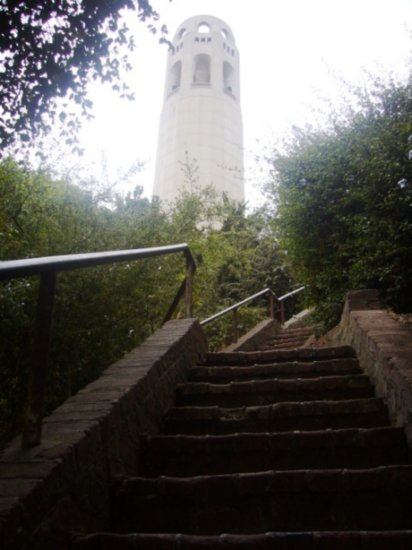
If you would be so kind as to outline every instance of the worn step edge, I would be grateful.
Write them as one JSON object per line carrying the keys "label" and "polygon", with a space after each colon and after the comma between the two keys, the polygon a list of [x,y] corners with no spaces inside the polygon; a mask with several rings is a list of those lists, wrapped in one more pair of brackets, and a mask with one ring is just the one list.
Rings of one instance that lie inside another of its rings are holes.
{"label": "worn step edge", "polygon": [[282,379],[233,382],[226,384],[194,383],[182,384],[176,390],[176,397],[175,406],[209,406],[216,405],[228,408],[237,407],[267,405],[283,402],[294,402],[326,400],[344,400],[374,397],[374,388],[366,375],[357,375],[354,379],[350,377],[327,377],[320,379]]}
{"label": "worn step edge", "polygon": [[297,360],[304,360],[311,361],[314,359],[319,359],[343,357],[355,357],[355,353],[352,347],[348,346],[337,346],[335,347],[313,348],[302,348],[289,350],[285,350],[242,352],[209,352],[206,356],[206,364],[218,364],[235,365],[261,363],[275,362]]}
{"label": "worn step edge", "polygon": [[313,363],[303,362],[287,362],[279,364],[260,365],[226,366],[221,365],[217,366],[200,366],[192,367],[189,371],[189,380],[195,380],[200,377],[208,378],[213,377],[217,379],[220,378],[230,377],[234,380],[241,379],[269,377],[286,378],[295,378],[293,377],[308,378],[323,376],[333,376],[343,374],[359,374],[363,372],[360,368],[357,359],[350,358],[348,359],[336,359],[332,361],[314,361]]}
{"label": "worn step edge", "polygon": [[307,340],[310,335],[310,333],[306,334],[308,335],[284,335],[271,338],[266,341],[265,345],[269,345],[281,343],[285,343],[304,342]]}
{"label": "worn step edge", "polygon": [[281,341],[270,344],[263,345],[260,347],[261,351],[269,351],[294,350],[299,349],[304,347],[306,340],[294,340],[292,341]]}
{"label": "worn step edge", "polygon": [[216,406],[196,407],[172,407],[165,416],[165,420],[176,419],[180,420],[185,419],[192,420],[203,419],[223,421],[227,421],[247,419],[256,419],[280,416],[300,416],[319,415],[365,413],[373,413],[386,412],[386,408],[382,400],[378,398],[364,398],[362,399],[356,399],[337,401],[320,400],[316,401],[290,402],[282,402],[269,405],[231,408],[225,408]]}
{"label": "worn step edge", "polygon": [[125,548],[131,550],[190,550],[198,548],[245,548],[261,550],[284,550],[288,549],[301,550],[310,550],[314,549],[333,550],[345,548],[371,550],[409,550],[412,546],[412,530],[396,531],[345,531],[279,532],[270,532],[263,534],[245,534],[241,535],[225,534],[210,536],[158,533],[160,534],[147,534],[143,533],[133,534],[98,533],[86,536],[74,542],[72,546],[73,550],[91,550],[121,549]]}
{"label": "worn step edge", "polygon": [[266,345],[262,345],[260,348],[261,351],[274,351],[272,352],[281,351],[296,350],[304,347],[305,341],[295,341],[291,342],[282,342]]}
{"label": "worn step edge", "polygon": [[145,473],[150,477],[161,475],[188,477],[198,475],[261,471],[268,470],[294,470],[304,468],[324,469],[339,468],[363,469],[385,465],[408,464],[410,459],[404,431],[400,428],[389,428],[295,431],[264,433],[253,433],[249,432],[220,435],[204,435],[152,436],[143,441],[142,461]]}
{"label": "worn step edge", "polygon": [[323,377],[321,376],[308,379],[298,378],[289,379],[273,378],[244,381],[233,381],[223,384],[218,384],[207,382],[188,382],[176,385],[176,391],[178,395],[215,394],[242,393],[265,393],[269,392],[275,394],[285,392],[314,391],[325,391],[325,398],[328,390],[339,390],[346,391],[352,389],[372,389],[373,387],[367,375],[361,374],[343,375]]}
{"label": "worn step edge", "polygon": [[375,447],[401,446],[406,444],[403,428],[385,427],[367,428],[332,429],[308,431],[253,433],[246,432],[233,434],[200,436],[196,435],[163,435],[147,436],[144,441],[145,447],[153,452],[171,455],[183,455],[195,453],[205,454],[216,452],[243,452],[252,450],[258,452],[277,450],[303,451],[307,449],[332,448],[336,449],[357,448],[367,451],[373,451]]}
{"label": "worn step edge", "polygon": [[299,336],[308,334],[312,334],[314,331],[314,329],[307,328],[303,328],[301,329],[286,329],[282,330],[270,338],[271,339],[277,338],[280,337]]}
{"label": "worn step edge", "polygon": [[304,335],[314,333],[315,329],[311,327],[306,327],[302,328],[292,328],[282,329],[276,334],[270,337],[269,339],[279,337],[293,335]]}
{"label": "worn step edge", "polygon": [[285,335],[279,335],[271,338],[266,341],[266,343],[288,342],[293,342],[298,341],[298,342],[307,340],[311,333],[310,333],[305,334]]}
{"label": "worn step edge", "polygon": [[249,495],[264,495],[284,493],[341,493],[369,491],[377,491],[403,493],[409,493],[412,489],[412,465],[391,465],[365,469],[350,469],[269,471],[261,472],[212,475],[185,477],[161,476],[157,478],[148,478],[134,477],[125,479],[120,485],[117,494],[119,499],[128,494],[134,494],[138,500],[156,496],[161,498],[168,497],[187,498],[194,502],[199,501],[204,503],[206,499],[211,501],[244,498]]}

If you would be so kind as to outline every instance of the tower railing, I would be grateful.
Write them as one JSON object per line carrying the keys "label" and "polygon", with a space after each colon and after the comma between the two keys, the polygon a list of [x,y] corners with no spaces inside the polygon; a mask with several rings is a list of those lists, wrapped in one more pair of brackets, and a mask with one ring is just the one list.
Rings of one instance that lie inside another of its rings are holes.
{"label": "tower railing", "polygon": [[39,444],[41,440],[41,430],[46,392],[46,378],[48,365],[53,306],[57,274],[60,272],[101,265],[135,261],[140,259],[175,254],[183,254],[186,259],[186,275],[178,290],[174,299],[163,321],[164,323],[171,318],[181,298],[185,295],[185,317],[192,317],[192,281],[196,268],[196,264],[190,249],[186,243],[181,244],[150,248],[54,256],[0,262],[0,281],[32,276],[40,276],[40,282],[38,295],[36,316],[34,326],[30,368],[29,372],[25,423],[23,428],[22,447],[26,448]]}

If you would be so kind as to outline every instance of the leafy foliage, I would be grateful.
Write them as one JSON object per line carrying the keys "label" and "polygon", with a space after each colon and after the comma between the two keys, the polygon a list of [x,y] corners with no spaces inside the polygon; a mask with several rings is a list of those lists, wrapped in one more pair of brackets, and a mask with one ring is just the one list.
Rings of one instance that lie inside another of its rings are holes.
{"label": "leafy foliage", "polygon": [[337,321],[345,292],[349,289],[370,287],[380,289],[385,299],[398,311],[410,311],[412,307],[410,284],[412,277],[412,163],[407,153],[412,147],[412,101],[409,85],[375,80],[372,92],[358,91],[357,96],[361,111],[347,110],[344,118],[335,116],[330,130],[319,131],[295,129],[295,133],[285,152],[275,151],[272,156],[273,178],[265,189],[278,207],[278,228],[282,246],[287,252],[290,266],[296,278],[310,287],[311,299],[325,325],[332,325]]}
{"label": "leafy foliage", "polygon": [[[280,260],[276,238],[267,223],[267,215],[263,210],[247,216],[243,208],[227,200],[222,204],[214,202],[209,190],[182,196],[166,213],[158,200],[150,201],[142,196],[142,188],[138,187],[126,197],[105,195],[105,206],[101,201],[101,194],[81,189],[73,184],[51,178],[48,174],[22,169],[9,159],[0,163],[0,200],[3,206],[0,215],[0,260],[116,249],[128,249],[188,242],[198,264],[194,287],[194,311],[197,318],[205,318],[268,285],[281,293],[290,289],[291,283],[286,271],[277,264]],[[47,409],[49,410],[100,374],[105,367],[142,341],[160,325],[179,285],[185,275],[184,257],[164,257],[66,272],[58,275],[54,309]],[[37,278],[10,280],[0,284],[0,363],[0,441],[16,432],[20,426],[29,361],[29,346],[37,292]],[[246,330],[267,314],[267,303],[256,303],[253,308],[239,312],[239,329]],[[231,327],[229,318],[221,324],[209,327],[211,344],[217,347],[230,340]],[[184,316],[183,305],[177,316]]]}
{"label": "leafy foliage", "polygon": [[[41,130],[48,129],[57,116],[64,125],[64,134],[68,143],[73,143],[81,120],[74,111],[70,114],[66,106],[58,110],[55,98],[66,98],[78,106],[81,114],[88,116],[92,105],[87,96],[87,85],[91,78],[111,83],[113,88],[125,96],[131,96],[130,92],[120,79],[121,71],[130,69],[128,57],[124,52],[135,48],[133,36],[121,16],[123,9],[136,11],[140,21],[156,21],[158,17],[148,0],[119,0],[104,2],[96,0],[34,0],[29,2],[21,0],[0,0],[0,141],[2,150],[14,142],[17,134],[22,141],[28,141]],[[149,26],[151,31],[157,32],[152,22]],[[163,26],[161,41],[165,41]]]}

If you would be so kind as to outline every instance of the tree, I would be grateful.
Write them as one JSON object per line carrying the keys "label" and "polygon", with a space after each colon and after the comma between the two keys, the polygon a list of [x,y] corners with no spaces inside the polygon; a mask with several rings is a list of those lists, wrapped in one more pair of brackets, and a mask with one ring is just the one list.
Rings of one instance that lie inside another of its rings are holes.
{"label": "tree", "polygon": [[[121,16],[124,9],[135,10],[140,21],[158,21],[158,15],[148,0],[113,0],[104,2],[96,0],[0,0],[0,152],[15,142],[17,135],[23,141],[28,141],[42,130],[47,130],[58,116],[64,124],[64,134],[68,143],[73,145],[80,122],[77,115],[57,106],[56,98],[64,98],[78,105],[81,115],[89,116],[92,105],[85,90],[90,79],[99,79],[103,82],[110,82],[113,88],[125,96],[131,97],[129,90],[120,80],[121,70],[131,69],[124,48],[132,51],[135,46],[133,37]],[[157,32],[156,27],[150,22],[149,27],[152,32]],[[165,41],[163,26],[160,41]]]}
{"label": "tree", "polygon": [[[182,240],[188,242],[195,256],[198,266],[194,282],[194,313],[200,319],[204,319],[268,286],[280,295],[290,290],[293,286],[292,279],[283,265],[277,239],[270,225],[265,208],[247,215],[245,205],[236,203],[224,197],[222,201],[216,200],[207,188],[195,193],[183,193],[170,212],[170,234],[173,243]],[[240,333],[247,331],[268,315],[268,300],[265,298],[246,307],[239,308],[238,320]],[[227,316],[205,327],[211,349],[216,349],[231,341],[231,315]]]}
{"label": "tree", "polygon": [[[180,273],[184,273],[184,258],[174,260],[173,269],[169,269],[156,259],[59,273],[55,299],[49,373],[48,411],[98,375],[106,366],[146,338],[160,323],[178,286]],[[0,164],[0,260],[160,245],[166,240],[164,229],[165,221],[158,204],[142,198],[140,189],[110,208],[101,205],[99,196],[64,181],[55,180],[41,171],[24,170],[8,158]],[[2,367],[0,374],[0,441],[19,429],[26,388],[25,383],[29,365],[29,348],[38,284],[36,277],[6,281],[0,284],[0,360]]]}
{"label": "tree", "polygon": [[273,179],[267,186],[266,190],[277,205],[278,227],[282,247],[287,251],[290,266],[295,277],[309,287],[312,303],[316,306],[321,320],[327,325],[333,325],[338,319],[346,291],[355,288],[378,288],[389,305],[400,311],[412,311],[410,284],[412,273],[412,251],[410,237],[412,229],[412,163],[410,157],[412,127],[411,123],[412,103],[409,83],[387,82],[376,79],[371,90],[356,92],[360,110],[347,109],[345,117],[335,114],[331,128],[324,130],[297,129],[286,151],[277,151],[272,155]]}

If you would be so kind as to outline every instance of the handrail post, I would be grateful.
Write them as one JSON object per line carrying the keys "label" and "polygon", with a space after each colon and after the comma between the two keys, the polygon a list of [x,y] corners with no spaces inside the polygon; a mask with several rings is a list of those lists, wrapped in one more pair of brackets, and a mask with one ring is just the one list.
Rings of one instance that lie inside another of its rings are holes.
{"label": "handrail post", "polygon": [[186,318],[190,318],[193,317],[192,298],[193,277],[194,273],[194,268],[193,263],[191,259],[187,257],[186,260],[186,279],[185,290],[186,312]]}
{"label": "handrail post", "polygon": [[51,332],[52,314],[56,276],[56,271],[51,270],[41,273],[36,316],[34,328],[33,344],[31,358],[31,367],[28,378],[28,391],[25,424],[23,428],[22,443],[23,449],[37,445],[41,442],[41,427],[45,401],[47,369],[48,365],[50,336]]}
{"label": "handrail post", "polygon": [[232,324],[232,342],[235,343],[237,342],[238,338],[238,324],[237,309],[234,309],[233,311]]}
{"label": "handrail post", "polygon": [[281,302],[280,300],[280,320],[282,325],[284,324],[285,320],[285,304],[283,299]]}
{"label": "handrail post", "polygon": [[164,322],[171,317],[181,298],[186,294],[186,317],[192,317],[192,295],[193,279],[196,269],[196,263],[187,244],[182,244],[151,248],[62,255],[6,261],[0,262],[0,281],[23,277],[40,275],[40,281],[37,306],[37,310],[33,333],[33,342],[31,356],[31,368],[28,374],[28,382],[27,401],[25,415],[25,423],[23,427],[22,448],[27,448],[39,444],[41,440],[41,426],[45,401],[47,371],[55,285],[58,272],[93,266],[110,264],[178,253],[184,253],[186,260],[186,278],[181,284],[169,310],[166,315]]}
{"label": "handrail post", "polygon": [[174,312],[181,299],[185,293],[186,285],[186,277],[182,282],[174,298],[172,303],[169,308],[162,322],[162,326],[168,321],[171,319]]}
{"label": "handrail post", "polygon": [[269,306],[271,320],[275,318],[275,311],[274,296],[271,292],[269,295]]}

